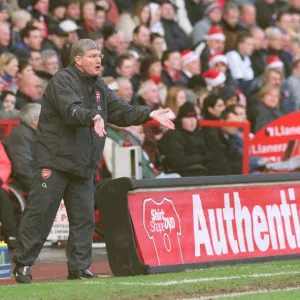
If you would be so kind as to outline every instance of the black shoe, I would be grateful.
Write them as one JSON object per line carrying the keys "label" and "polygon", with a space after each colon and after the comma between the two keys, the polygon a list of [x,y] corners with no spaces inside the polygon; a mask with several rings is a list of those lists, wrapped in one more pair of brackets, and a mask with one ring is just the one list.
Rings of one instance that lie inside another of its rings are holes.
{"label": "black shoe", "polygon": [[69,280],[78,279],[84,280],[92,278],[94,278],[94,276],[92,272],[90,270],[86,269],[85,270],[75,271],[69,271],[68,278]]}
{"label": "black shoe", "polygon": [[30,267],[28,266],[16,266],[13,272],[13,274],[15,278],[16,281],[20,283],[31,283],[32,279]]}

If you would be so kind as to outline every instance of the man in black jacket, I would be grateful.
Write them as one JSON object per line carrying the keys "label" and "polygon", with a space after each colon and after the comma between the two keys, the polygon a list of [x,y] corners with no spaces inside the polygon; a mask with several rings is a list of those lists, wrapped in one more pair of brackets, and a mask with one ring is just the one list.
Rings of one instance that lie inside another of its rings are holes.
{"label": "man in black jacket", "polygon": [[25,211],[21,226],[17,247],[13,260],[16,265],[13,273],[17,282],[30,283],[32,279],[30,269],[41,250],[50,231],[60,203],[63,197],[68,214],[70,231],[66,253],[68,261],[69,279],[86,279],[94,276],[89,270],[92,258],[92,238],[94,230],[94,198],[93,175],[96,170],[104,148],[107,122],[123,127],[145,123],[152,118],[169,128],[173,130],[174,126],[168,117],[168,110],[152,110],[146,107],[133,107],[115,95],[103,82],[99,77],[101,70],[101,54],[97,43],[89,39],[83,39],[73,44],[71,52],[70,66],[56,73],[48,84],[43,96],[41,112],[37,130],[37,140],[34,153],[34,174],[29,195],[28,205]]}

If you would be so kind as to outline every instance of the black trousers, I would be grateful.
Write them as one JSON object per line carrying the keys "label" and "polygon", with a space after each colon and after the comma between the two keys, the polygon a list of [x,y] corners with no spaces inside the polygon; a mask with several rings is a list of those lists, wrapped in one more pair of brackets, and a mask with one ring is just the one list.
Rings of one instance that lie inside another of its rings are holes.
{"label": "black trousers", "polygon": [[86,269],[91,265],[92,259],[92,243],[94,228],[94,198],[93,175],[89,178],[79,178],[63,172],[52,170],[50,175],[47,179],[43,179],[42,174],[42,170],[39,169],[35,171],[29,194],[28,204],[26,207],[20,228],[16,251],[13,260],[16,265],[25,266],[31,266],[38,256],[48,236],[51,229],[59,206],[62,199],[64,200],[69,220],[69,229],[70,231],[66,250],[66,254],[68,262],[68,267],[70,271],[76,271]]}
{"label": "black trousers", "polygon": [[13,206],[11,200],[8,196],[5,190],[0,187],[0,220],[2,224],[3,227],[4,237],[5,240],[8,240],[9,237],[16,237],[17,229],[16,230],[17,224],[16,219],[13,210]]}

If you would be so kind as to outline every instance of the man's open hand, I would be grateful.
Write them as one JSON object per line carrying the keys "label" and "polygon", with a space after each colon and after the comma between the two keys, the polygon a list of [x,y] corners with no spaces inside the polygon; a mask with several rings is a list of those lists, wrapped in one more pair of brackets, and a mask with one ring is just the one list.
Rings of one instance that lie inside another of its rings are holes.
{"label": "man's open hand", "polygon": [[99,137],[104,137],[106,134],[104,122],[103,118],[99,115],[97,115],[93,118],[94,124],[94,129],[96,133]]}
{"label": "man's open hand", "polygon": [[161,124],[169,129],[174,130],[175,128],[175,127],[174,123],[170,120],[169,116],[168,112],[169,114],[170,109],[160,109],[152,111],[151,115],[152,119],[157,121]]}

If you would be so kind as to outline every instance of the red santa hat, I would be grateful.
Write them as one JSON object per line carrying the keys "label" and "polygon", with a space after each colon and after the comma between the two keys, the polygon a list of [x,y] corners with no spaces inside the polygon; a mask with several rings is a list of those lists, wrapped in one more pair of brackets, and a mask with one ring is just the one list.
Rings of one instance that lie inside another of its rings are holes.
{"label": "red santa hat", "polygon": [[184,66],[185,65],[195,60],[197,60],[200,58],[195,54],[196,53],[190,50],[184,50],[181,54],[182,65]]}
{"label": "red santa hat", "polygon": [[205,35],[204,39],[207,40],[218,40],[225,41],[225,36],[220,28],[215,26],[211,26],[209,30],[207,35]]}
{"label": "red santa hat", "polygon": [[228,65],[228,60],[226,56],[221,53],[216,53],[212,55],[209,58],[208,64],[210,68],[214,68],[215,65],[220,62],[225,63],[223,64]]}
{"label": "red santa hat", "polygon": [[266,67],[267,69],[272,68],[283,68],[284,66],[283,62],[282,62],[278,56],[272,55],[274,56],[269,56],[267,59],[267,67]]}
{"label": "red santa hat", "polygon": [[210,89],[214,87],[218,86],[222,84],[226,81],[226,77],[224,73],[216,69],[210,69],[208,70],[202,74],[202,76],[205,80],[208,88]]}

